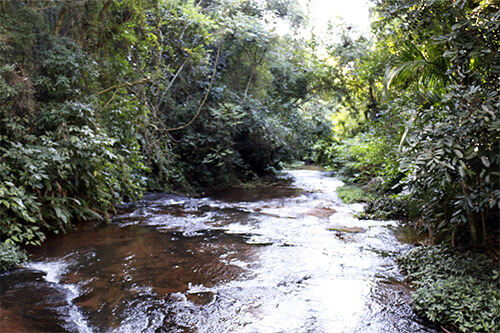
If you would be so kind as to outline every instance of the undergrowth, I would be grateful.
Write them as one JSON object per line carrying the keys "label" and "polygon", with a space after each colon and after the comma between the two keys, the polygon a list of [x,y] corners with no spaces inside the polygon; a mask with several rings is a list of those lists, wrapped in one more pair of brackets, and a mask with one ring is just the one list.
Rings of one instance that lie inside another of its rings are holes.
{"label": "undergrowth", "polygon": [[0,242],[0,272],[1,272],[28,260],[28,258],[25,252],[15,244],[7,244],[3,242]]}
{"label": "undergrowth", "polygon": [[381,197],[368,201],[364,208],[364,211],[356,215],[360,219],[375,219],[377,220],[394,219],[404,220],[411,216],[412,209],[410,209],[411,203],[408,198],[402,196],[394,195],[396,196]]}
{"label": "undergrowth", "polygon": [[472,251],[464,251],[443,246],[418,247],[409,251],[398,258],[399,265],[407,274],[407,278],[417,288],[412,297],[412,305],[416,313],[434,323],[447,326],[451,330],[459,330],[465,332],[500,332],[500,278],[498,265],[483,255]]}

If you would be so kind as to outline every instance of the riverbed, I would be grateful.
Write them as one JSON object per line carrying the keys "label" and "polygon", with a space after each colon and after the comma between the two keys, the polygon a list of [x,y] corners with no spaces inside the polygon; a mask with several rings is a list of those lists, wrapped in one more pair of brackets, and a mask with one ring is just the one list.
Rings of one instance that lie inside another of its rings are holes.
{"label": "riverbed", "polygon": [[90,224],[63,236],[52,237],[32,253],[32,263],[1,275],[0,328],[2,332],[317,332],[436,332],[412,312],[409,303],[409,290],[394,258],[411,246],[399,242],[394,235],[395,221],[359,220],[353,216],[363,208],[360,204],[345,205],[336,195],[336,188],[343,183],[322,170],[292,170],[283,173],[279,182],[250,189],[232,189],[201,198],[191,198],[168,194],[152,194],[120,208],[111,225]]}

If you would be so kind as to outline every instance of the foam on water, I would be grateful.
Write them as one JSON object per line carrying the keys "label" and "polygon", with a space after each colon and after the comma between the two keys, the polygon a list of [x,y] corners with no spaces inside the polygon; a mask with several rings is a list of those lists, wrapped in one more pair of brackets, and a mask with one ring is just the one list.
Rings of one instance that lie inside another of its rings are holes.
{"label": "foam on water", "polygon": [[89,333],[93,332],[79,308],[72,303],[74,299],[81,295],[81,292],[78,286],[74,284],[69,284],[61,283],[61,278],[68,270],[69,263],[68,263],[63,260],[58,260],[56,261],[37,261],[29,263],[26,267],[34,270],[44,272],[45,274],[44,278],[47,282],[56,284],[64,290],[66,296],[66,300],[69,307],[69,316],[70,320],[68,323],[68,330],[76,330],[81,333]]}
{"label": "foam on water", "polygon": [[[149,195],[137,203],[124,206],[112,225],[70,234],[44,244],[30,268],[45,273],[45,280],[65,292],[68,311],[67,330],[82,332],[344,332],[434,332],[421,323],[411,310],[401,274],[395,262],[395,256],[407,247],[398,242],[389,227],[397,225],[395,221],[358,220],[354,215],[362,210],[362,205],[345,205],[337,197],[336,190],[343,183],[326,172],[307,170],[293,170],[285,174],[293,183],[247,190],[236,189],[207,198],[187,198],[166,194]],[[341,232],[342,228],[360,229],[357,233]]]}

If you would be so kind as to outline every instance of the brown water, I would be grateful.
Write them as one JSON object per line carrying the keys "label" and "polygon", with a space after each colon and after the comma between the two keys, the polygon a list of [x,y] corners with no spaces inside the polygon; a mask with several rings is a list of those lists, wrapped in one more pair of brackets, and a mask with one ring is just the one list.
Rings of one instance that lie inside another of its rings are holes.
{"label": "brown water", "polygon": [[318,170],[294,170],[283,174],[291,181],[251,190],[231,190],[211,197],[194,199],[165,194],[149,195],[138,203],[125,205],[110,226],[89,226],[64,236],[51,238],[33,254],[33,263],[1,275],[0,312],[0,331],[5,332],[331,332],[435,332],[414,315],[409,306],[409,292],[394,260],[396,255],[409,246],[398,243],[393,232],[396,222],[362,221],[352,217],[362,206],[342,204],[334,192],[341,182]]}

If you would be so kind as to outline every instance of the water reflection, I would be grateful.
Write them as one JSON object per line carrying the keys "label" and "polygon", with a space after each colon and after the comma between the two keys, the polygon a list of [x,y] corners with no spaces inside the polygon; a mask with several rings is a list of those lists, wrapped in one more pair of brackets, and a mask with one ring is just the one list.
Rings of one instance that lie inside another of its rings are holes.
{"label": "water reflection", "polygon": [[[150,195],[137,203],[124,206],[116,217],[113,225],[88,228],[60,237],[49,239],[34,255],[35,261],[27,267],[2,275],[1,296],[2,331],[149,332],[433,332],[414,316],[408,304],[408,291],[394,261],[394,255],[404,248],[395,238],[392,229],[394,222],[359,221],[352,215],[362,207],[358,205],[342,205],[334,190],[341,182],[318,170],[296,170],[288,172],[289,182],[283,181],[273,187],[215,193],[209,198],[188,198],[164,194]],[[352,233],[331,230],[335,226],[360,229],[364,232]]]}

